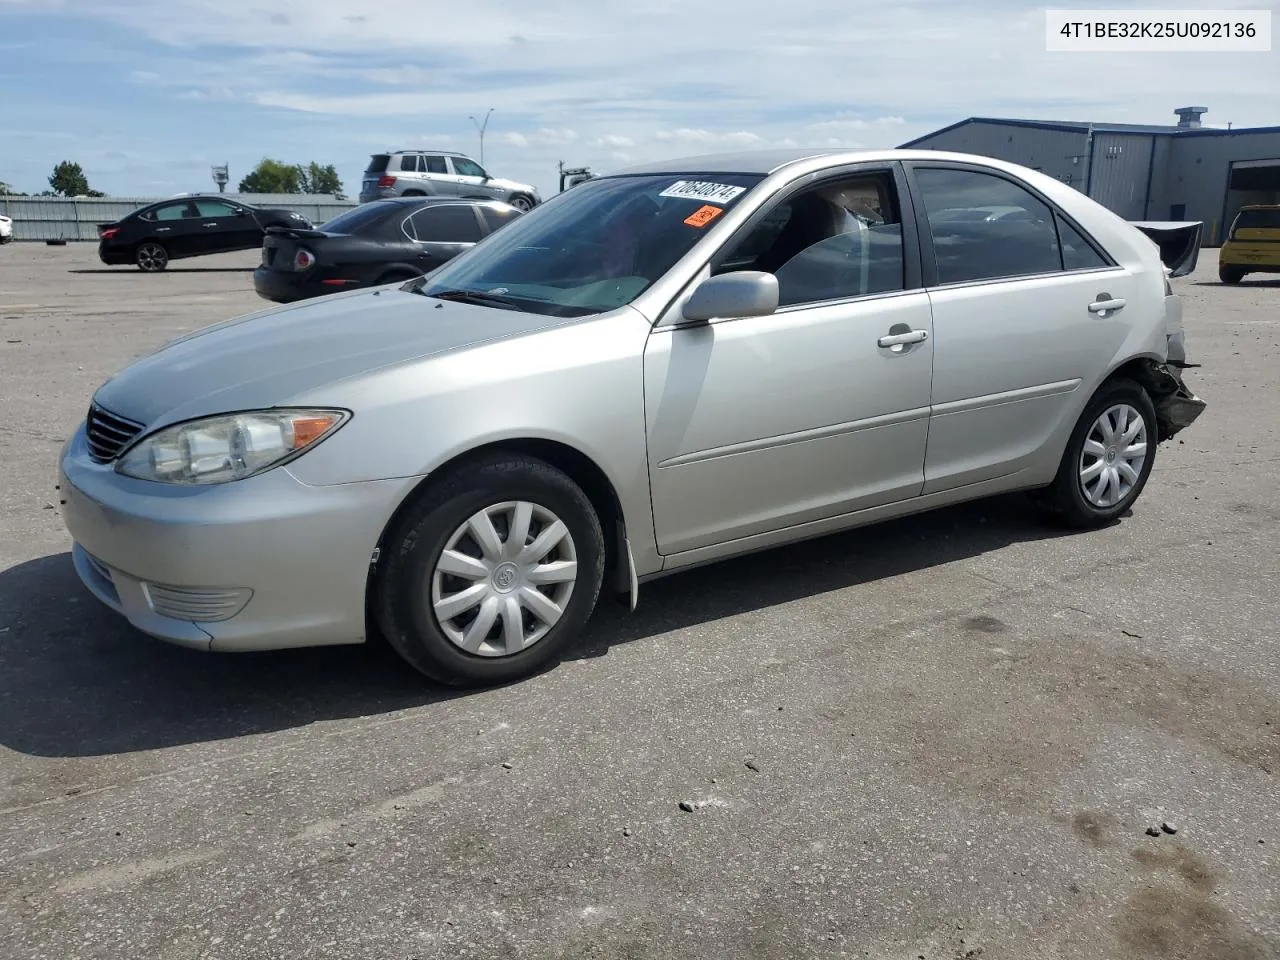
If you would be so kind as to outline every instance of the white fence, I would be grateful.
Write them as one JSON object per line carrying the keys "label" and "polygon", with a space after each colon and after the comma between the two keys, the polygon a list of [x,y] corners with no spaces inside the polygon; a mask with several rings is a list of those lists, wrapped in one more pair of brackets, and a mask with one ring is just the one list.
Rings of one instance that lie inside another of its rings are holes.
{"label": "white fence", "polygon": [[[97,241],[97,224],[114,221],[143,206],[168,198],[154,197],[123,198],[119,197],[85,198],[25,197],[0,196],[0,214],[13,219],[14,241],[64,240],[69,241]],[[252,205],[289,209],[307,217],[314,223],[320,224],[357,205],[355,201],[341,200],[331,195],[299,195],[225,194],[229,198],[239,200]]]}

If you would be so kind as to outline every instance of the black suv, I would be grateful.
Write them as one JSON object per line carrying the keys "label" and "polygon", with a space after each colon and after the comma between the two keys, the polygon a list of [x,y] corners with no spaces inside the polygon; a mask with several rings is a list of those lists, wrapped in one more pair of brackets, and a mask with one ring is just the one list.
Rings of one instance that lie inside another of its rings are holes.
{"label": "black suv", "polygon": [[145,272],[163,271],[171,260],[211,254],[254,249],[261,246],[268,226],[310,228],[311,222],[292,210],[260,208],[214,195],[184,197],[161,201],[141,208],[116,221],[98,225],[99,257],[107,265],[135,264]]}

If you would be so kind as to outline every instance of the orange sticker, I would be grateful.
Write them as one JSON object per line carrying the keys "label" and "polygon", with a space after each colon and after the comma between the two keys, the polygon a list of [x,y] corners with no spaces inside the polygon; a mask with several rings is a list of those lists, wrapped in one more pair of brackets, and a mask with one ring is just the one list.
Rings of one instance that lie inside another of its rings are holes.
{"label": "orange sticker", "polygon": [[721,214],[724,209],[710,205],[704,205],[684,220],[685,224],[698,228],[701,228]]}

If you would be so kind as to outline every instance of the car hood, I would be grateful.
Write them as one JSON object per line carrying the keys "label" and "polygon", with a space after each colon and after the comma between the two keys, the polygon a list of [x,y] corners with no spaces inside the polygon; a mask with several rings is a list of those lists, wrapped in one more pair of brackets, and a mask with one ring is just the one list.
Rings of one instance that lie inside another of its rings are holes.
{"label": "car hood", "polygon": [[301,394],[382,368],[505,338],[516,337],[576,321],[497,308],[431,299],[393,286],[335,294],[298,304],[264,310],[189,334],[132,363],[100,387],[93,400],[113,414],[152,427],[212,414],[287,404]]}

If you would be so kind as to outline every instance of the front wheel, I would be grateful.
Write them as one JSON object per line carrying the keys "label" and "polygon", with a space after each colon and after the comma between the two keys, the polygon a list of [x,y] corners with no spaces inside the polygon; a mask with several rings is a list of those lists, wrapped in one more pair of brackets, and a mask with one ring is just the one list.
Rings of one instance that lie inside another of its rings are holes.
{"label": "front wheel", "polygon": [[510,199],[509,204],[522,212],[527,212],[535,206],[533,199],[525,195],[516,195]]}
{"label": "front wheel", "polygon": [[1157,427],[1154,406],[1148,394],[1134,381],[1118,379],[1103,386],[1087,405],[1070,437],[1053,484],[1036,495],[1036,500],[1064,523],[1077,528],[1097,527],[1113,521],[1129,510],[1142,491],[1153,467],[1157,435]]}
{"label": "front wheel", "polygon": [[139,245],[135,252],[135,263],[143,272],[159,272],[164,270],[167,266],[169,259],[167,251],[161,244],[153,241],[148,241]]}
{"label": "front wheel", "polygon": [[483,686],[519,680],[554,662],[578,637],[596,604],[603,579],[605,550],[601,525],[589,499],[567,475],[546,463],[528,456],[492,455],[456,470],[423,491],[389,532],[379,553],[386,566],[375,576],[373,604],[378,624],[391,646],[416,669],[437,682],[452,686]]}
{"label": "front wheel", "polygon": [[1238,267],[1219,265],[1219,275],[1220,281],[1226,284],[1236,284],[1240,282],[1245,275],[1245,271]]}

